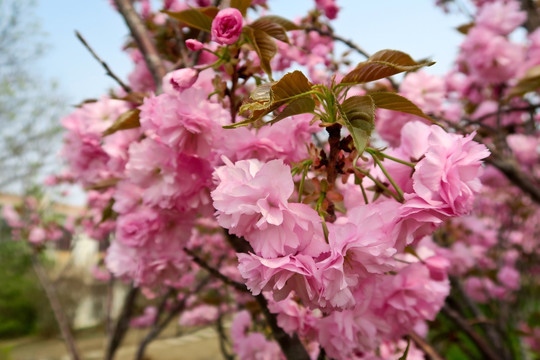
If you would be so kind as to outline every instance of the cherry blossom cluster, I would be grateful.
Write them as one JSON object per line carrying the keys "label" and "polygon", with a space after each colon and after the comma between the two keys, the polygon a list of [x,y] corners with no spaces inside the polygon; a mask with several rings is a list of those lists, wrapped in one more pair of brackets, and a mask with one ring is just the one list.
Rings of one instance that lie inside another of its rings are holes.
{"label": "cherry blossom cluster", "polygon": [[[157,27],[180,26],[184,36],[182,50],[191,63],[168,56],[162,63],[168,72],[157,85],[143,51],[129,50],[135,67],[128,79],[131,93],[124,89],[80,107],[61,121],[66,131],[62,155],[69,168],[63,176],[88,188],[88,211],[81,223],[94,238],[109,242],[104,264],[113,276],[133,283],[151,298],[163,293],[163,288],[192,289],[208,272],[217,277],[205,284],[204,291],[177,295],[185,310],[179,320],[185,326],[211,323],[231,315],[232,350],[242,359],[284,358],[284,344],[270,338],[261,323],[265,316],[275,316],[279,328],[302,345],[312,359],[324,354],[333,359],[394,359],[407,352],[410,359],[423,359],[423,352],[405,336],[426,337],[429,325],[441,310],[451,290],[449,277],[458,278],[463,294],[480,303],[511,298],[524,281],[517,267],[520,254],[538,255],[533,237],[538,234],[539,208],[494,167],[482,164],[486,158],[500,155],[501,144],[526,176],[539,176],[537,117],[529,118],[527,110],[501,111],[502,98],[511,106],[526,107],[529,103],[515,87],[531,68],[540,64],[540,35],[532,31],[526,45],[512,41],[510,34],[528,18],[517,1],[476,1],[475,23],[468,28],[454,68],[447,76],[436,76],[419,69],[424,63],[390,63],[397,72],[409,71],[398,86],[383,78],[373,85],[347,84],[343,79],[359,79],[362,66],[350,69],[333,62],[334,41],[325,22],[336,18],[340,9],[334,0],[315,1],[315,9],[308,17],[294,22],[275,18],[252,19],[253,12],[267,6],[266,1],[252,1],[249,13],[242,6],[213,9],[209,1],[164,1],[165,12],[153,12],[150,0],[138,2],[140,16]],[[280,92],[295,91],[302,86],[273,80],[271,70],[283,73],[298,65],[308,71],[307,89],[279,98]],[[159,320],[158,308],[150,305],[131,326],[149,326]],[[374,100],[374,89],[393,90],[391,99],[402,105],[396,108]],[[375,135],[371,135],[368,111],[360,104],[373,100]],[[358,112],[342,110],[351,104],[359,106]],[[312,24],[319,25],[319,31],[301,28]],[[15,225],[17,218],[5,208],[6,214]],[[505,127],[504,136],[492,131],[497,127]],[[188,17],[191,11],[200,11],[197,18]],[[208,23],[196,23],[208,13]],[[368,133],[364,146],[359,136]],[[234,286],[225,291],[221,282]],[[388,146],[379,146],[377,137]],[[252,310],[256,300],[260,310]]]}

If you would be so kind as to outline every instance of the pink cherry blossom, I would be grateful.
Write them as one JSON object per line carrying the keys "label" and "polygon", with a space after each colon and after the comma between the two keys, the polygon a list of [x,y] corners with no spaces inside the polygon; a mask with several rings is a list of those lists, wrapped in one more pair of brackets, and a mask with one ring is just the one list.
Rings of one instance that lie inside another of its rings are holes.
{"label": "pink cherry blossom", "polygon": [[235,43],[238,39],[241,33],[243,25],[243,18],[241,13],[238,9],[232,8],[229,8],[220,10],[212,22],[211,35],[212,33],[212,40],[223,45],[229,45]]}
{"label": "pink cherry blossom", "polygon": [[502,35],[506,35],[510,33],[524,22],[527,18],[527,14],[521,10],[519,2],[514,0],[508,0],[504,2],[498,1],[484,5],[479,11],[475,21],[476,26],[483,27]]}
{"label": "pink cherry blossom", "polygon": [[165,93],[173,94],[181,92],[186,89],[190,88],[197,80],[199,72],[195,69],[191,68],[183,68],[171,72],[164,76],[162,82],[162,88]]}

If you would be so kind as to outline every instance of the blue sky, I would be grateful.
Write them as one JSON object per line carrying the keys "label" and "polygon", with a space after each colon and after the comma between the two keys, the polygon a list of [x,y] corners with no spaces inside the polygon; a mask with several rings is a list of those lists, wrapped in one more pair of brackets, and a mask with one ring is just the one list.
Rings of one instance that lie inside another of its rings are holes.
{"label": "blue sky", "polygon": [[[39,70],[45,76],[59,82],[60,91],[64,93],[73,105],[85,99],[98,97],[116,84],[105,75],[104,71],[75,37],[74,30],[80,31],[97,53],[106,61],[116,74],[125,78],[132,68],[129,59],[121,50],[122,45],[126,38],[127,30],[121,18],[109,5],[109,0],[38,0],[37,14],[47,37],[48,50],[39,63]],[[430,68],[430,72],[441,74],[448,70],[455,55],[461,36],[454,28],[467,21],[462,17],[446,15],[433,5],[434,0],[338,0],[341,11],[334,25],[336,32],[355,42],[370,53],[387,48],[402,50],[417,58],[430,57],[438,63]],[[313,7],[314,0],[268,0],[272,13],[293,19]]]}

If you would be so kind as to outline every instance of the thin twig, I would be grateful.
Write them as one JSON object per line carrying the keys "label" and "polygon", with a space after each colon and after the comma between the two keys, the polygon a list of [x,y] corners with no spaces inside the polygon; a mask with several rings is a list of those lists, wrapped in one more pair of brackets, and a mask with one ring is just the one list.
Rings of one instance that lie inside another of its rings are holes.
{"label": "thin twig", "polygon": [[81,34],[77,31],[75,31],[76,36],[87,49],[91,54],[102,66],[105,70],[107,75],[114,79],[123,89],[125,92],[129,93],[133,90],[119,78],[109,67],[105,61],[103,61],[91,47]]}
{"label": "thin twig", "polygon": [[184,248],[184,252],[185,252],[193,258],[193,261],[206,270],[213,276],[220,280],[226,284],[232,286],[238,291],[250,293],[246,285],[235,281],[226,276],[221,273],[216,269],[212,267],[190,249]]}
{"label": "thin twig", "polygon": [[310,27],[305,27],[304,30],[308,32],[310,31],[314,31],[320,34],[321,35],[329,37],[346,45],[350,48],[366,58],[370,58],[370,54],[368,53],[353,42],[342,37],[332,32],[313,26],[308,26]]}
{"label": "thin twig", "polygon": [[225,360],[234,360],[234,358],[229,352],[226,345],[230,344],[227,337],[223,324],[222,318],[222,314],[220,314],[217,319],[216,324],[216,330],[218,334],[219,343],[221,352]]}
{"label": "thin twig", "polygon": [[157,92],[161,92],[161,82],[166,73],[165,67],[160,57],[155,45],[146,28],[143,22],[135,10],[131,0],[114,0],[118,10],[126,23],[136,43],[144,58],[148,68],[153,77],[156,86]]}
{"label": "thin twig", "polygon": [[480,351],[485,355],[486,359],[497,360],[502,360],[502,358],[495,352],[493,347],[489,344],[475,331],[473,327],[454,310],[447,305],[445,305],[441,310],[441,312],[454,322],[460,329],[462,329],[477,346]]}
{"label": "thin twig", "polygon": [[532,105],[517,107],[513,107],[497,110],[497,111],[485,114],[475,119],[467,119],[468,122],[472,124],[479,123],[488,118],[497,116],[497,115],[510,113],[517,112],[528,112],[533,111],[539,108],[540,108],[540,104],[534,104],[536,105]]}
{"label": "thin twig", "polygon": [[444,358],[440,355],[437,352],[430,344],[414,331],[411,331],[408,335],[411,340],[420,348],[421,348],[424,353],[432,360],[444,360]]}
{"label": "thin twig", "polygon": [[33,267],[40,283],[43,288],[48,299],[61,332],[69,352],[73,360],[77,360],[81,359],[75,343],[73,335],[70,329],[66,315],[63,310],[63,308],[59,300],[56,292],[54,288],[51,284],[47,275],[42,265],[39,260],[35,248],[33,251],[31,258]]}
{"label": "thin twig", "polygon": [[[151,329],[139,344],[136,355],[135,360],[140,360],[144,358],[144,354],[148,345],[158,336],[173,319],[185,309],[188,296],[186,296],[181,300],[178,301],[169,311],[166,317],[160,322],[161,315],[164,311],[167,298],[174,293],[174,289],[171,288],[164,297],[160,305]],[[196,288],[192,292],[197,293],[201,291],[203,287],[207,285],[210,278],[206,277],[200,281]]]}
{"label": "thin twig", "polygon": [[124,303],[122,307],[122,312],[117,320],[116,325],[114,331],[112,335],[108,341],[106,352],[104,359],[107,360],[112,360],[114,357],[114,355],[121,343],[128,329],[129,321],[133,312],[135,301],[139,291],[139,289],[132,284],[131,284],[127,294],[124,300]]}
{"label": "thin twig", "polygon": [[[308,32],[310,31],[314,31],[320,34],[320,35],[327,36],[331,38],[336,41],[339,41],[366,58],[369,58],[371,55],[356,44],[350,40],[348,40],[330,31],[324,30],[320,28],[314,26],[310,26],[303,29]],[[399,87],[397,83],[393,79],[389,77],[388,79],[394,89],[398,89]]]}

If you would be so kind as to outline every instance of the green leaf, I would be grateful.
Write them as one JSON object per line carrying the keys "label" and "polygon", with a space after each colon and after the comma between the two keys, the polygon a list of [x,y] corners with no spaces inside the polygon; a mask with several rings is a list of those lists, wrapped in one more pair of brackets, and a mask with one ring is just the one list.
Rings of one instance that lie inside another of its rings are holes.
{"label": "green leaf", "polygon": [[285,29],[281,25],[272,22],[268,20],[260,19],[249,25],[256,29],[260,30],[264,32],[270,36],[285,43],[290,43]]}
{"label": "green leaf", "polygon": [[305,96],[294,100],[285,107],[270,123],[274,123],[291,116],[306,113],[310,113],[314,111],[315,107],[315,103],[314,99],[310,96]]}
{"label": "green leaf", "polygon": [[353,139],[354,145],[358,152],[358,157],[362,154],[374,129],[375,104],[372,98],[368,95],[364,96],[353,96],[343,101],[342,105],[339,107],[340,113],[345,125],[349,131]]}
{"label": "green leaf", "polygon": [[231,0],[230,5],[233,8],[235,8],[239,10],[242,14],[245,17],[247,13],[247,9],[251,6],[252,0]]}
{"label": "green leaf", "polygon": [[[251,101],[243,105],[240,109],[240,113],[250,110],[252,114],[250,118],[238,123],[233,124],[223,127],[229,129],[247,125],[256,121],[284,105],[293,103],[300,99],[309,98],[313,101],[313,108],[310,100],[304,100],[297,103],[285,112],[284,109],[278,116],[280,120],[288,116],[313,111],[315,105],[311,96],[301,96],[311,91],[312,85],[302,72],[297,71],[284,75],[279,81],[275,82],[266,83],[256,88],[250,96]],[[303,112],[293,113],[296,111],[301,111]],[[291,111],[291,115],[286,114]],[[278,120],[274,119],[274,122]]]}
{"label": "green leaf", "polygon": [[140,127],[140,120],[139,122],[140,114],[140,109],[132,109],[120,115],[112,125],[103,132],[103,136],[107,136],[112,134],[120,130],[132,129]]}
{"label": "green leaf", "polygon": [[272,79],[272,73],[270,64],[270,60],[276,55],[277,51],[277,46],[271,36],[265,32],[261,30],[254,28],[250,26],[246,26],[243,28],[243,32],[247,39],[254,49],[259,57],[260,61],[260,65],[263,70],[267,73],[270,79]]}
{"label": "green leaf", "polygon": [[178,12],[162,11],[171,17],[184,23],[190,27],[209,32],[211,32],[212,21],[215,16],[219,10],[217,8],[209,7],[207,8],[189,9]]}
{"label": "green leaf", "polygon": [[508,98],[516,96],[521,96],[529,92],[537,90],[540,86],[540,65],[536,65],[528,70],[523,78],[519,80],[517,84],[509,91]]}
{"label": "green leaf", "polygon": [[434,122],[434,120],[423,112],[421,109],[412,102],[406,98],[402,96],[395,93],[389,92],[377,92],[369,94],[374,102],[376,107],[410,114],[418,116],[423,118],[431,122]]}
{"label": "green leaf", "polygon": [[406,71],[413,71],[425,66],[431,66],[435,62],[427,61],[416,62],[408,54],[395,50],[381,50],[373,55],[366,61],[358,64],[355,69],[348,73],[341,82],[341,84],[359,84],[377,80],[391,76]]}
{"label": "green leaf", "polygon": [[282,17],[273,15],[268,15],[270,16],[264,16],[258,19],[258,20],[262,20],[271,22],[279,25],[285,29],[286,31],[297,30],[303,29],[302,28],[291,21]]}

